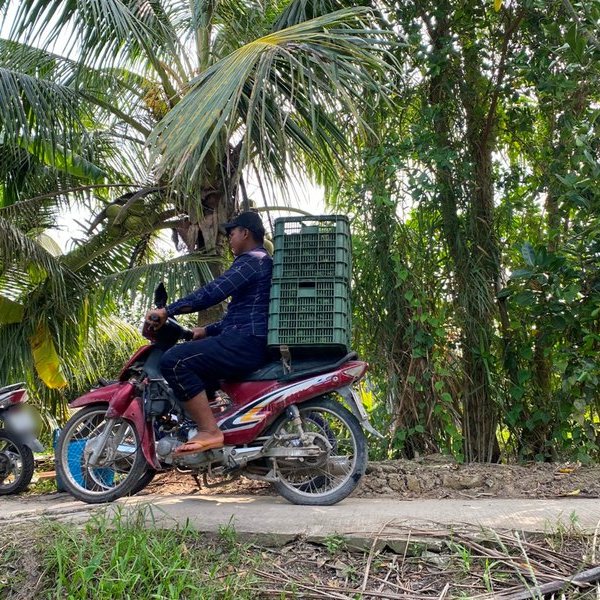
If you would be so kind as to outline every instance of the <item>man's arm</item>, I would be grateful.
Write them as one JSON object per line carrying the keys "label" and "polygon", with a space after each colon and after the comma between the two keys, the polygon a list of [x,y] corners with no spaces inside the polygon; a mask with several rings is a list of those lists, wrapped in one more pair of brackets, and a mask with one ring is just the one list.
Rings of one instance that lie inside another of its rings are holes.
{"label": "man's arm", "polygon": [[246,285],[256,275],[257,271],[254,260],[245,254],[236,259],[230,269],[214,280],[185,297],[167,306],[166,311],[167,317],[195,312],[211,307],[221,302]]}

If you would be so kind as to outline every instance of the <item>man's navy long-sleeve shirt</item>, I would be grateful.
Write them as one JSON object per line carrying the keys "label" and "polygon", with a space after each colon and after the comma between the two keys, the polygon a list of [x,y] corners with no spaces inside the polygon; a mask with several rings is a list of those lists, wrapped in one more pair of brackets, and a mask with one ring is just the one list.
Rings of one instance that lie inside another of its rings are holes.
{"label": "man's navy long-sleeve shirt", "polygon": [[214,306],[231,296],[226,314],[222,320],[206,327],[207,335],[212,336],[234,329],[240,333],[266,338],[270,290],[273,264],[271,256],[262,246],[237,256],[230,268],[219,277],[187,296],[167,306],[166,309],[168,317],[195,312]]}

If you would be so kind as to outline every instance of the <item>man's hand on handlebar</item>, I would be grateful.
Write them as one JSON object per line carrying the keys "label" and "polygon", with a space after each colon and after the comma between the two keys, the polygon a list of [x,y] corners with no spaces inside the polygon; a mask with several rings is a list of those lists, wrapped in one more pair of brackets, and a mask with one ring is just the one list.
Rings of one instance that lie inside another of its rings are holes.
{"label": "man's hand on handlebar", "polygon": [[192,328],[193,338],[191,339],[195,340],[204,339],[206,336],[206,329],[203,327],[194,327],[196,328]]}
{"label": "man's hand on handlebar", "polygon": [[159,329],[163,326],[167,319],[167,314],[166,309],[162,308],[148,311],[146,315],[145,319],[148,325],[155,330]]}

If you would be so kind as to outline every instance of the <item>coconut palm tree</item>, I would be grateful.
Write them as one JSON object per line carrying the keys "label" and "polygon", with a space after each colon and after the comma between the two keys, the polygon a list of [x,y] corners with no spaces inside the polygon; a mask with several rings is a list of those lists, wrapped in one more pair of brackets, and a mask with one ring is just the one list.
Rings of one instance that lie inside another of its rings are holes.
{"label": "coconut palm tree", "polygon": [[[314,3],[303,1],[258,3],[241,0],[24,0],[11,3],[11,38],[0,42],[11,54],[0,53],[0,80],[13,82],[0,88],[0,140],[10,156],[2,172],[4,207],[0,209],[0,227],[5,234],[0,243],[0,294],[25,308],[12,307],[16,322],[0,324],[0,338],[19,330],[21,347],[38,335],[56,346],[55,366],[73,353],[74,326],[101,320],[100,308],[145,283],[141,302],[147,302],[148,292],[169,267],[177,270],[169,280],[178,293],[209,277],[206,256],[220,253],[219,224],[246,202],[245,179],[251,171],[268,183],[286,182],[291,171],[303,173],[334,188],[353,148],[347,143],[365,126],[361,118],[366,90],[385,96],[385,45],[387,41],[370,10],[344,7],[335,0]],[[87,236],[66,256],[55,257],[34,239],[40,212],[50,221],[61,199],[71,202],[71,189],[95,211]],[[153,264],[156,231],[170,228],[189,252],[205,252],[175,259],[169,265]],[[22,154],[28,159],[23,180],[9,191],[8,184]],[[26,364],[26,351],[17,361],[0,354],[0,366]],[[35,175],[36,168],[50,174],[45,186]],[[8,0],[0,0],[0,10],[8,11]],[[115,193],[112,184],[131,186]],[[93,293],[100,285],[104,304]],[[31,264],[42,273],[31,276]]]}

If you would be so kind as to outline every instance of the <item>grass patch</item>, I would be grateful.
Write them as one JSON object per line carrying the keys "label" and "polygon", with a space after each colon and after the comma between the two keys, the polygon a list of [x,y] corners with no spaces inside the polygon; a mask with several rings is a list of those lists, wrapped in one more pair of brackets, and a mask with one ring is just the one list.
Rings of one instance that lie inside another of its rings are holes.
{"label": "grass patch", "polygon": [[[242,544],[236,543],[232,526],[227,527],[224,540],[199,533],[188,526],[176,526],[170,529],[156,529],[150,509],[142,509],[134,516],[120,512],[110,516],[104,513],[95,516],[81,528],[62,523],[46,523],[36,533],[32,548],[38,556],[37,570],[39,577],[36,583],[23,581],[28,575],[15,568],[10,576],[0,577],[0,597],[56,598],[110,600],[134,598],[155,599],[171,598],[226,599],[244,599],[257,597],[249,590],[255,579],[252,573],[253,559]],[[14,541],[0,557],[0,572],[11,565],[11,555],[16,559],[19,552],[18,541]],[[22,596],[23,585],[29,588],[28,596]]]}
{"label": "grass patch", "polygon": [[42,495],[55,493],[59,490],[57,490],[56,480],[54,478],[44,479],[32,482],[28,487],[24,495]]}
{"label": "grass patch", "polygon": [[232,540],[231,528],[228,528],[226,544],[207,543],[207,536],[199,533],[188,526],[171,529],[154,529],[150,510],[142,510],[132,519],[120,513],[109,519],[104,515],[95,518],[85,526],[83,534],[65,526],[59,526],[57,540],[52,552],[47,555],[46,569],[57,575],[52,591],[56,596],[77,599],[93,598],[97,600],[123,598],[204,598],[243,599],[253,597],[246,590],[252,582],[251,564],[244,565],[244,552]]}

